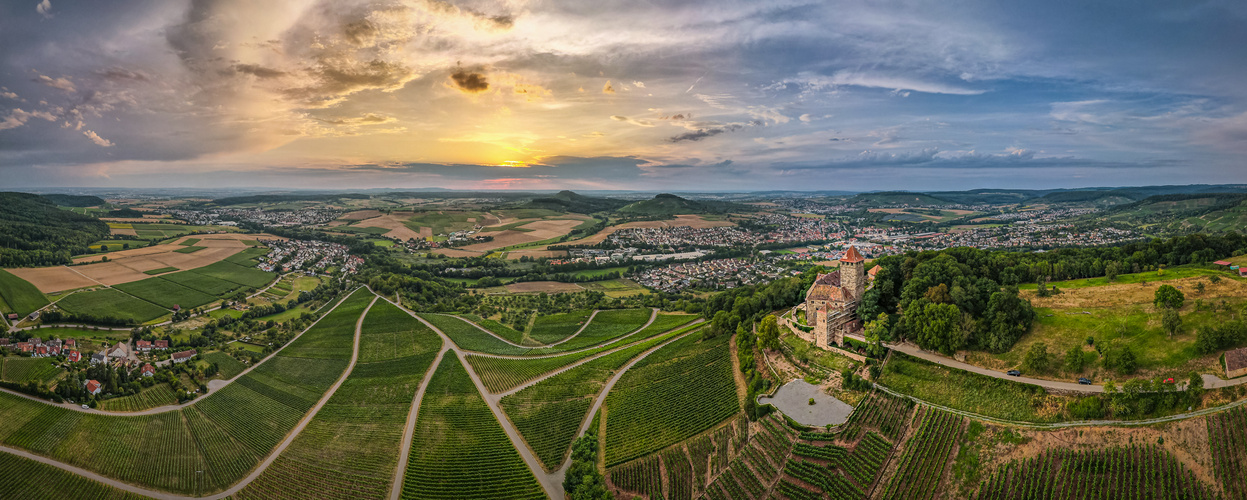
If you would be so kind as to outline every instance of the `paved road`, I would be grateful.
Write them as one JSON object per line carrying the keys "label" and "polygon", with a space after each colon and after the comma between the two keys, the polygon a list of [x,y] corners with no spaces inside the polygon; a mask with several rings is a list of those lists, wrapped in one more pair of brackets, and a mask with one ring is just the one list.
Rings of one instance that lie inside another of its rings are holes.
{"label": "paved road", "polygon": [[925,351],[911,344],[884,344],[889,348],[908,355],[924,359],[942,365],[987,376],[1040,386],[1063,391],[1091,393],[1104,393],[1103,385],[1084,385],[1073,382],[1061,382],[1025,377],[1013,377],[1001,372],[980,367],[961,362],[936,353]]}
{"label": "paved road", "polygon": [[71,465],[16,449],[0,446],[0,450],[40,462],[129,492],[162,500],[219,500],[236,494],[261,475],[302,431],[332,396],[353,370],[358,359],[363,321],[368,311],[376,301],[376,296],[357,321],[353,340],[353,352],[347,368],[339,378],[328,390],[317,403],[287,435],[285,439],[244,479],[227,490],[211,495],[202,497],[186,496],[142,488],[97,474]]}
{"label": "paved road", "polygon": [[[316,325],[321,320],[345,301],[345,296],[343,299],[334,304],[332,308],[284,345],[260,361],[253,364],[233,378],[228,380],[213,380],[208,383],[208,394],[182,404],[162,406],[134,412],[125,412],[107,411],[96,409],[83,409],[80,404],[62,403],[58,404],[51,401],[4,388],[0,388],[0,392],[4,392],[51,405],[63,407],[85,413],[125,416],[140,416],[180,410],[187,406],[191,405],[238,379],[274,356]],[[353,290],[345,295],[348,296],[355,291]],[[167,364],[168,360],[161,362]]]}

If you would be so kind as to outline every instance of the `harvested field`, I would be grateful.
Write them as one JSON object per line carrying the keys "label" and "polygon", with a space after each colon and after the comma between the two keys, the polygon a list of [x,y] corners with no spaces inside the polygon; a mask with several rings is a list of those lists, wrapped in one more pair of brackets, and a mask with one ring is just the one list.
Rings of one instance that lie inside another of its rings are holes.
{"label": "harvested field", "polygon": [[247,246],[242,241],[237,239],[206,238],[192,244],[195,246],[214,248],[243,248]]}
{"label": "harvested field", "polygon": [[413,230],[405,225],[405,221],[411,218],[415,214],[412,212],[394,212],[389,215],[384,215],[364,220],[354,225],[357,227],[372,227],[386,229],[390,229],[383,236],[404,240],[428,238],[432,236],[432,232],[431,228],[425,227],[421,227],[418,232]]}
{"label": "harvested field", "polygon": [[377,210],[359,210],[343,215],[339,220],[363,220],[377,217],[383,214]]}
{"label": "harvested field", "polygon": [[439,249],[435,249],[429,250],[435,254],[441,254],[450,257],[475,257],[483,255],[483,252],[475,251],[471,251],[453,248],[443,248]]}
{"label": "harvested field", "polygon": [[99,285],[100,284],[84,276],[65,266],[42,268],[24,268],[8,269],[9,272],[33,284],[43,293],[49,293],[58,291]]}
{"label": "harvested field", "polygon": [[584,221],[578,220],[538,220],[518,227],[528,231],[506,230],[489,234],[495,238],[491,242],[478,243],[461,247],[466,250],[486,251],[516,245],[556,238],[566,234]]}
{"label": "harvested field", "polygon": [[137,232],[132,228],[110,228],[110,235],[118,235],[137,236]]}
{"label": "harvested field", "polygon": [[[110,261],[80,266],[75,266],[74,270],[100,283],[108,285],[112,285],[145,279],[150,277],[143,272],[123,265],[117,262]],[[167,264],[156,267],[166,267]]]}
{"label": "harvested field", "polygon": [[504,288],[510,293],[536,293],[540,292],[553,293],[578,292],[585,289],[579,285],[574,283],[566,283],[550,281],[535,281],[531,282],[522,282],[505,285]]}

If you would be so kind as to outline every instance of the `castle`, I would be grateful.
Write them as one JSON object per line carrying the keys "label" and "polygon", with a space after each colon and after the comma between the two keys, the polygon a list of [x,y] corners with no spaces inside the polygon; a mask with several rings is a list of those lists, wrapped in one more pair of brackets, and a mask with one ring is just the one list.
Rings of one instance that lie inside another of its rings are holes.
{"label": "castle", "polygon": [[817,347],[826,348],[833,344],[843,346],[844,334],[859,330],[862,322],[856,317],[856,310],[865,291],[866,283],[865,260],[855,248],[850,246],[840,261],[839,269],[825,274],[820,274],[807,293],[804,308],[806,316],[806,323],[814,329],[805,340],[813,342]]}

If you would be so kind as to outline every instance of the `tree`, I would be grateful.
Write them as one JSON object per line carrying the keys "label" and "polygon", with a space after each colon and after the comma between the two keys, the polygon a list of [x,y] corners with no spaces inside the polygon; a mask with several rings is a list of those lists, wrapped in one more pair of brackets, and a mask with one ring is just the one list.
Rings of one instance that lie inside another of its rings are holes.
{"label": "tree", "polygon": [[1178,311],[1174,309],[1165,309],[1162,314],[1162,326],[1168,334],[1170,339],[1172,339],[1173,335],[1178,332],[1182,324],[1182,320]]}
{"label": "tree", "polygon": [[955,305],[931,303],[923,299],[915,302],[914,306],[922,305],[922,314],[914,319],[916,323],[911,323],[917,334],[915,341],[922,349],[934,350],[949,355],[962,347],[961,343],[963,338],[960,334],[961,313]]}
{"label": "tree", "polygon": [[882,344],[882,337],[887,334],[889,327],[889,318],[887,314],[881,312],[875,320],[867,322],[864,328],[864,337],[868,345],[868,353],[873,357],[879,357],[883,355],[885,350]]}
{"label": "tree", "polygon": [[1085,359],[1081,346],[1075,345],[1066,352],[1064,359],[1064,367],[1066,371],[1073,373],[1077,373],[1082,371],[1084,367]]}
{"label": "tree", "polygon": [[1156,290],[1154,298],[1154,304],[1158,307],[1164,307],[1172,309],[1176,309],[1181,308],[1186,298],[1183,293],[1170,285],[1162,285]]}
{"label": "tree", "polygon": [[572,453],[572,463],[566,474],[563,484],[568,500],[612,500],[614,497],[606,487],[604,478],[597,468],[597,448],[598,440],[596,434],[592,431],[574,441]]}
{"label": "tree", "polygon": [[1113,261],[1108,263],[1105,267],[1105,276],[1109,282],[1114,281],[1116,277],[1120,274],[1120,266],[1117,262]]}
{"label": "tree", "polygon": [[1210,283],[1215,285],[1221,281],[1221,276],[1217,275],[1213,275],[1209,277],[1209,281]]}
{"label": "tree", "polygon": [[1197,283],[1195,287],[1197,292],[1198,293],[1202,295],[1204,292],[1206,288],[1206,284],[1202,281],[1201,281]]}
{"label": "tree", "polygon": [[1029,347],[1023,359],[1023,367],[1029,371],[1039,373],[1047,372],[1051,359],[1046,344],[1042,342],[1037,342]]}
{"label": "tree", "polygon": [[779,341],[780,332],[777,322],[777,318],[773,315],[767,315],[762,320],[758,329],[758,337],[757,341],[759,346],[765,349],[777,350],[780,346]]}

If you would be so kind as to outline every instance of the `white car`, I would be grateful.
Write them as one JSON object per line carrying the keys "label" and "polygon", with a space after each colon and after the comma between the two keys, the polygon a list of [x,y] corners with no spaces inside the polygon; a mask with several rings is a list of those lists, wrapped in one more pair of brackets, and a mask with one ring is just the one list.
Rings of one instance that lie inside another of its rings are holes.
{"label": "white car", "polygon": [[85,410],[90,409],[89,405],[84,404],[80,406],[82,407],[81,408]]}

